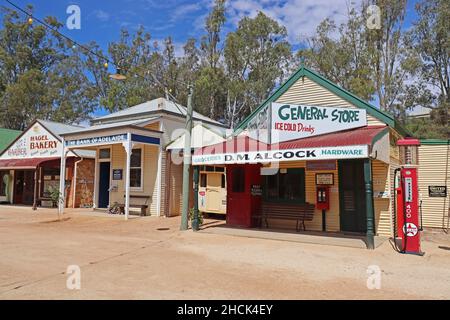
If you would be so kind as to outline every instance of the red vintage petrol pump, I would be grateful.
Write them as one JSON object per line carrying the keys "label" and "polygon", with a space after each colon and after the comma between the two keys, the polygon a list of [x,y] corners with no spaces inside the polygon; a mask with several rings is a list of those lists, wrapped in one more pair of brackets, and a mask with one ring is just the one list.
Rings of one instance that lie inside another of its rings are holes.
{"label": "red vintage petrol pump", "polygon": [[400,150],[400,158],[402,162],[401,168],[397,169],[395,173],[396,193],[396,232],[401,241],[401,247],[397,249],[402,253],[423,255],[420,245],[420,231],[422,231],[419,219],[420,212],[419,211],[418,173],[418,147],[420,144],[419,140],[410,138],[398,140],[397,144]]}

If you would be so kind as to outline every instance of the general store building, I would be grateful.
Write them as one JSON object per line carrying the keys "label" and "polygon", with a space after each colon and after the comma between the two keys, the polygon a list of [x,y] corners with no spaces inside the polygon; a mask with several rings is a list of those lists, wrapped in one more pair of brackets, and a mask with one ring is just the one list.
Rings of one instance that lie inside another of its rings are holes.
{"label": "general store building", "polygon": [[[393,222],[394,170],[400,166],[399,152],[396,141],[408,134],[391,116],[307,68],[302,67],[295,73],[235,129],[234,136],[224,142],[198,149],[193,156],[193,165],[199,168],[205,165],[225,165],[227,177],[227,225],[248,228],[267,225],[272,228],[284,228],[295,230],[303,227],[307,230],[351,234],[368,235],[368,246],[373,246],[373,235],[393,235]],[[300,221],[272,218],[257,222],[263,211],[285,213],[306,206],[313,209],[313,214],[304,221]],[[329,206],[324,215],[318,205],[318,192],[326,188]]]}

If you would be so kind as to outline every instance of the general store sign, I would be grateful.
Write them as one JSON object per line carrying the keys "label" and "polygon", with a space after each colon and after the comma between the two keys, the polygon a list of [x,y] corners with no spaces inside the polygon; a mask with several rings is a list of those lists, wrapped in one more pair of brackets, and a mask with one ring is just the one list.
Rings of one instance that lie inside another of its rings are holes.
{"label": "general store sign", "polygon": [[297,139],[360,127],[367,126],[366,110],[354,108],[328,107],[272,103],[271,108],[271,122],[270,135],[272,144],[279,142]]}
{"label": "general store sign", "polygon": [[61,153],[61,142],[56,138],[42,126],[38,122],[27,131],[4,152],[0,158],[3,159],[19,159],[28,158],[51,157],[58,157]]}
{"label": "general store sign", "polygon": [[227,153],[204,155],[194,155],[192,158],[193,165],[222,164],[230,164],[237,163],[241,164],[250,163],[266,163],[284,161],[312,160],[331,159],[343,159],[368,158],[368,145],[357,145],[355,146],[327,147],[309,148],[282,150],[256,151],[249,152]]}

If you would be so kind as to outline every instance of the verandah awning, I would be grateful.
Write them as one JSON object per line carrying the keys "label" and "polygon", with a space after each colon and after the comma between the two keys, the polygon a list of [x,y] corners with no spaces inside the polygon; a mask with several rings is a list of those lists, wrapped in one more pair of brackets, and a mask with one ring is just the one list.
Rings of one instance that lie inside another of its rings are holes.
{"label": "verandah awning", "polygon": [[0,160],[0,169],[34,169],[40,164],[44,162],[53,160],[60,159],[59,157],[47,157],[43,158],[39,158],[17,159],[4,159]]}
{"label": "verandah awning", "polygon": [[198,149],[194,153],[192,160],[193,165],[212,164],[249,163],[266,163],[280,161],[313,160],[332,159],[348,159],[367,158],[375,143],[382,140],[386,143],[388,128],[387,126],[368,126],[364,127],[306,138],[288,141],[269,145],[245,136],[238,136],[224,142]]}

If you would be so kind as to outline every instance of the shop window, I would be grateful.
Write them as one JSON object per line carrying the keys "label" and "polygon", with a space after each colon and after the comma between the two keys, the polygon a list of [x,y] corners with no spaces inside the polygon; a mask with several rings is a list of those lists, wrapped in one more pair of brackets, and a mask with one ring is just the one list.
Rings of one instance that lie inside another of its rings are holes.
{"label": "shop window", "polygon": [[293,168],[291,169],[280,169],[277,174],[265,176],[265,188],[264,196],[265,200],[270,201],[290,202],[305,203],[305,172],[303,168]]}
{"label": "shop window", "polygon": [[132,152],[130,160],[130,187],[135,188],[142,188],[142,149],[133,149]]}
{"label": "shop window", "polygon": [[232,192],[238,193],[239,192],[244,192],[245,190],[245,172],[244,168],[240,167],[239,167],[232,169]]}
{"label": "shop window", "polygon": [[0,171],[0,196],[6,196],[6,186],[4,180],[5,175],[6,175],[10,172],[6,171]]}
{"label": "shop window", "polygon": [[207,175],[205,174],[201,174],[200,177],[200,187],[205,188],[206,188],[207,180]]}
{"label": "shop window", "polygon": [[51,195],[52,190],[57,189],[59,189],[60,172],[60,168],[55,168],[45,167],[43,168],[42,179],[42,190],[41,188],[42,193],[41,196],[44,197],[50,197]]}
{"label": "shop window", "polygon": [[215,167],[215,171],[218,172],[224,172],[224,167]]}
{"label": "shop window", "polygon": [[214,166],[206,166],[205,169],[205,171],[212,172],[214,172]]}
{"label": "shop window", "polygon": [[108,148],[104,148],[106,149],[100,149],[99,152],[99,159],[110,159],[110,149]]}

